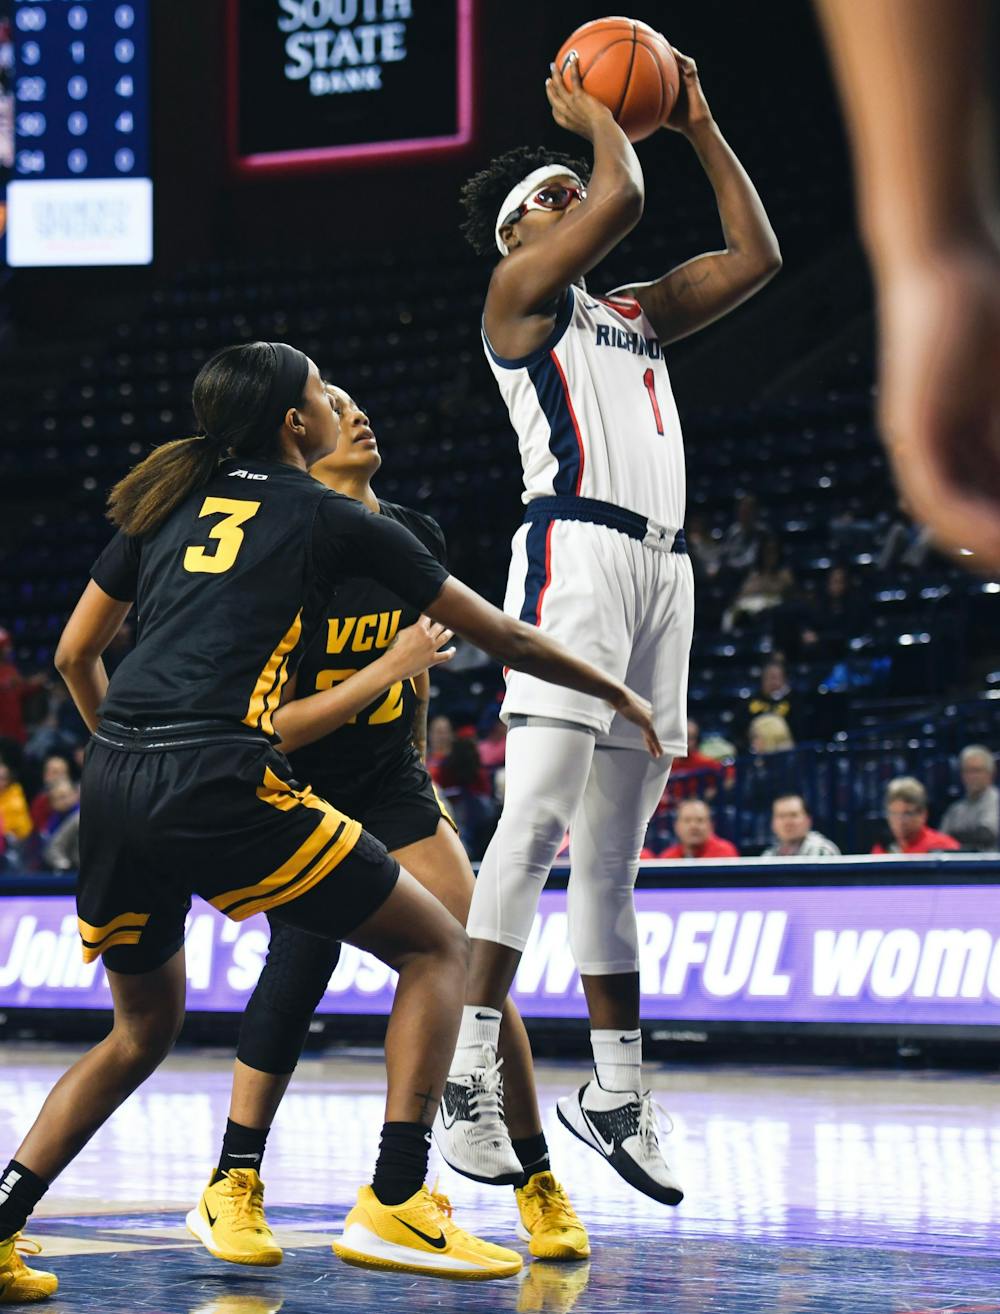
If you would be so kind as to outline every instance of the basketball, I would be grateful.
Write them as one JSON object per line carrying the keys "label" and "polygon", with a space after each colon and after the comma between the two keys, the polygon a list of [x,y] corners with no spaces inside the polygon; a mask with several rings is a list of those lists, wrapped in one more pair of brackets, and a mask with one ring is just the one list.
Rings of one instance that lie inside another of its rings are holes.
{"label": "basketball", "polygon": [[607,17],[586,23],[573,32],[558,52],[555,63],[568,87],[569,52],[576,51],[584,89],[608,107],[631,142],[637,142],[649,136],[666,121],[678,96],[680,78],[678,66],[670,45],[662,35],[643,22],[621,17]]}

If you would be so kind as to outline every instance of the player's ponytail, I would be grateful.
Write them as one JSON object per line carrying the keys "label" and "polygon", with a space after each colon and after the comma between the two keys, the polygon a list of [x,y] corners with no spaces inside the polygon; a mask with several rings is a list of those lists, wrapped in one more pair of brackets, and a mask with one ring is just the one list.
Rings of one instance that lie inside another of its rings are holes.
{"label": "player's ponytail", "polygon": [[277,455],[282,398],[271,395],[289,389],[297,395],[286,405],[295,405],[300,398],[309,362],[293,348],[263,341],[226,348],[206,362],[195,379],[192,398],[195,415],[204,432],[202,436],[171,441],[157,448],[112,488],[108,500],[108,517],[116,527],[133,536],[154,533],[178,505],[212,477],[220,460],[229,455],[272,457]]}
{"label": "player's ponytail", "polygon": [[108,497],[108,517],[115,526],[131,536],[146,535],[156,530],[180,502],[199,486],[207,482],[218,465],[220,450],[205,437],[192,437],[168,442],[158,447],[112,488]]}

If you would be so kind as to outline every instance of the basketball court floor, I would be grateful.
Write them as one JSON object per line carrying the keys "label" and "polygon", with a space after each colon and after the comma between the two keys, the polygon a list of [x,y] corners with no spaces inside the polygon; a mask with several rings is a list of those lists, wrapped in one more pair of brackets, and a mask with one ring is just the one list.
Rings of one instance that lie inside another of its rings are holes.
{"label": "basketball court floor", "polygon": [[[1000,1310],[1000,1079],[996,1075],[873,1073],[837,1069],[649,1068],[654,1093],[676,1124],[666,1149],[688,1191],[679,1209],[666,1209],[631,1191],[599,1158],[571,1138],[555,1119],[555,1098],[587,1077],[581,1065],[539,1064],[541,1094],[554,1165],[591,1233],[593,1258],[573,1266],[530,1262],[516,1279],[465,1284],[364,1271],[344,1266],[328,1249],[361,1183],[369,1180],[382,1118],[382,1066],[377,1055],[305,1060],[280,1112],[263,1164],[268,1214],[286,1256],[281,1268],[253,1271],[214,1261],[184,1230],[183,1215],[195,1201],[217,1154],[228,1104],[229,1056],[190,1050],[174,1057],[132,1098],[55,1185],[27,1231],[45,1246],[39,1264],[59,1273],[61,1291],[46,1307],[54,1314],[253,1314],[435,1310],[596,1314],[664,1311],[670,1314],[981,1314]],[[0,1056],[0,1153],[9,1157],[53,1082],[74,1055],[66,1049],[11,1045]],[[480,1187],[451,1173],[432,1152],[432,1165],[460,1223],[500,1243],[517,1246],[512,1191]]]}

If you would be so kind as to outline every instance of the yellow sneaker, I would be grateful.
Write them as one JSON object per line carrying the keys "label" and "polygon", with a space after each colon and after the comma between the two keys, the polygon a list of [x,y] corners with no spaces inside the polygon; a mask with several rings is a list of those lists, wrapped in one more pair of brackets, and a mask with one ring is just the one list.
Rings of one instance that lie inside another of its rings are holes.
{"label": "yellow sneaker", "polygon": [[530,1265],[521,1284],[516,1308],[519,1314],[569,1314],[586,1290],[589,1282],[590,1263],[586,1261],[572,1266],[558,1266],[542,1261]]}
{"label": "yellow sneaker", "polygon": [[23,1238],[20,1232],[0,1242],[0,1305],[37,1302],[46,1299],[55,1293],[58,1287],[58,1279],[54,1274],[30,1268],[24,1262],[21,1256],[25,1253],[35,1255],[41,1252],[42,1248],[37,1242]]}
{"label": "yellow sneaker", "polygon": [[518,1230],[523,1239],[529,1241],[529,1252],[537,1258],[565,1261],[581,1260],[589,1257],[591,1252],[587,1233],[575,1212],[564,1190],[551,1172],[535,1173],[524,1186],[515,1191],[522,1227]]}
{"label": "yellow sneaker", "polygon": [[186,1227],[216,1258],[239,1264],[255,1266],[274,1266],[282,1263],[283,1253],[275,1241],[265,1217],[263,1206],[264,1186],[257,1172],[251,1169],[232,1169],[214,1184],[210,1183],[202,1194],[197,1207],[186,1215]]}
{"label": "yellow sneaker", "polygon": [[522,1257],[515,1252],[484,1241],[461,1229],[451,1221],[452,1206],[444,1195],[429,1191],[426,1185],[400,1205],[388,1206],[381,1204],[369,1185],[360,1189],[357,1203],[347,1216],[342,1236],[332,1244],[333,1251],[347,1263],[363,1267],[392,1270],[462,1280],[480,1280],[512,1276],[522,1268]]}

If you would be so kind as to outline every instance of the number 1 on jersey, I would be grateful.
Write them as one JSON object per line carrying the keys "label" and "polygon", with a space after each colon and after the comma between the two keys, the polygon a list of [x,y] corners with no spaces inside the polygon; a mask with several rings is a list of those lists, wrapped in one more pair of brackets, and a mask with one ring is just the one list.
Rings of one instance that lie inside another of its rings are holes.
{"label": "number 1 on jersey", "polygon": [[646,368],[643,377],[643,382],[648,393],[653,412],[657,433],[662,436],[664,432],[661,414],[656,396],[654,374],[652,368]]}

